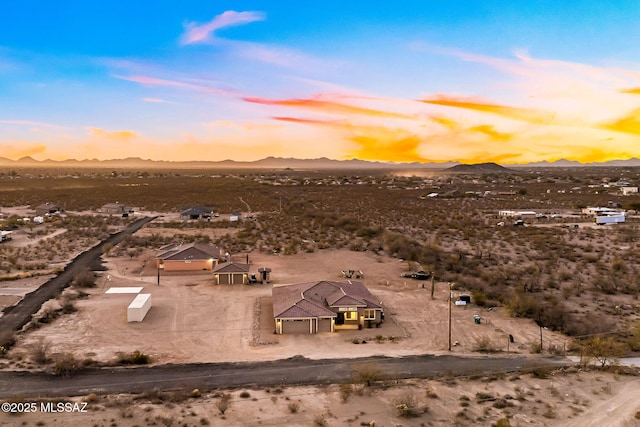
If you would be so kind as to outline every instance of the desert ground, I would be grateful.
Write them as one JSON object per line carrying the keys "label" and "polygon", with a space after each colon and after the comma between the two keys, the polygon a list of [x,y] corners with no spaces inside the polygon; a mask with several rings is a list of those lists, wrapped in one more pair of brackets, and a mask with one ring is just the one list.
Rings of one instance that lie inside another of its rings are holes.
{"label": "desert ground", "polygon": [[[103,203],[126,199],[137,202],[136,215],[161,216],[136,234],[127,245],[107,252],[95,288],[69,288],[62,297],[48,302],[38,315],[55,312],[67,301],[74,309],[17,335],[16,345],[0,361],[2,369],[49,370],[52,362],[35,362],[34,349],[45,347],[50,360],[66,352],[85,362],[113,363],[118,353],[143,352],[153,364],[274,360],[300,355],[312,359],[382,355],[448,354],[449,306],[451,310],[452,354],[464,356],[539,356],[535,349],[543,337],[542,354],[565,354],[576,337],[613,334],[624,343],[638,321],[638,196],[620,197],[602,178],[640,176],[636,171],[613,169],[590,171],[553,170],[432,177],[297,172],[259,173],[166,173],[144,176],[95,173],[79,188],[76,177],[61,175],[45,182],[34,175],[2,180],[4,225],[16,227],[12,241],[2,243],[0,306],[10,305],[51,277],[67,261],[131,220],[95,213]],[[199,395],[188,390],[161,392],[151,389],[142,396],[108,395],[78,397],[69,401],[89,401],[89,414],[0,415],[0,425],[79,425],[120,426],[149,425],[297,425],[336,426],[459,425],[636,426],[640,419],[640,382],[614,365],[604,370],[583,367],[544,373],[500,374],[489,377],[461,377],[448,371],[438,380],[376,381],[368,387],[354,378],[345,379],[346,385],[240,390],[215,390]],[[386,318],[381,328],[310,335],[274,335],[271,287],[316,280],[343,280],[340,270],[363,270],[363,283],[383,302]],[[158,286],[154,258],[161,244],[176,241],[208,241],[228,248],[235,262],[250,261],[253,274],[262,266],[273,269],[271,283],[242,286],[214,286],[211,273],[162,274]],[[142,323],[127,323],[126,313],[132,294],[104,294],[108,288],[139,286],[152,295],[153,306]],[[614,204],[627,206],[629,224],[598,228],[578,207]],[[20,222],[20,217],[32,215],[32,206],[46,200],[64,200],[68,211],[40,225]],[[209,202],[222,214],[210,223],[180,222],[178,207]],[[527,222],[527,227],[497,226],[499,209],[534,209],[546,215]],[[488,301],[483,307],[449,305],[449,284],[454,283],[454,300],[461,294],[482,294]],[[431,282],[401,278],[401,274],[421,268],[436,272],[435,291],[431,297]],[[257,220],[231,224],[229,213],[245,211]],[[539,328],[534,316],[550,328]],[[564,330],[573,338],[551,330]],[[443,197],[427,197],[433,191]]]}
{"label": "desert ground", "polygon": [[79,425],[132,427],[137,426],[404,426],[500,426],[633,427],[640,426],[640,383],[636,377],[607,372],[570,368],[565,370],[480,377],[447,377],[436,380],[411,380],[388,383],[380,382],[370,386],[351,384],[316,387],[279,387],[264,389],[218,390],[202,394],[190,391],[160,392],[153,390],[140,395],[89,395],[77,398],[42,400],[36,402],[54,402],[87,403],[86,413],[68,413],[0,414],[0,425],[17,426],[44,426]]}
{"label": "desert ground", "polygon": [[[70,351],[80,357],[107,362],[119,352],[141,351],[151,356],[154,363],[181,363],[270,360],[300,355],[313,359],[378,355],[401,355],[448,352],[448,283],[436,282],[433,300],[430,282],[399,277],[407,268],[407,262],[381,255],[343,250],[325,250],[314,253],[286,256],[252,253],[248,256],[254,272],[261,266],[273,268],[271,284],[237,285],[214,285],[211,273],[182,274],[161,272],[159,287],[152,250],[137,259],[105,257],[107,269],[98,280],[96,288],[87,290],[89,296],[76,301],[77,312],[66,315],[29,333],[12,351],[15,356],[28,352],[29,345],[40,339],[49,340],[52,352]],[[365,273],[363,281],[385,306],[386,322],[379,328],[310,335],[275,335],[271,297],[271,287],[317,280],[345,280],[339,272],[350,269],[361,270]],[[531,347],[540,342],[540,329],[532,320],[511,318],[501,308],[483,309],[472,305],[452,307],[452,354],[474,353],[480,339],[486,339],[495,352],[529,354]],[[143,292],[152,294],[153,306],[142,323],[127,323],[127,307],[134,296],[130,294],[104,294],[111,287],[128,287],[144,286]],[[546,329],[542,331],[544,351],[562,352],[566,344],[566,337]],[[474,324],[474,314],[482,316],[481,324]],[[237,254],[238,262],[246,261],[246,254]],[[465,290],[454,290],[454,299]],[[509,343],[509,333],[514,337],[514,343]],[[367,343],[353,344],[363,340]]]}

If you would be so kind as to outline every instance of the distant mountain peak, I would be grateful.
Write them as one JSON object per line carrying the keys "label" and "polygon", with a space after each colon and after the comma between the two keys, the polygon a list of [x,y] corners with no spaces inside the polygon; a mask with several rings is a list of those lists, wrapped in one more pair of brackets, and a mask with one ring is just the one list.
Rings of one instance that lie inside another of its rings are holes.
{"label": "distant mountain peak", "polygon": [[502,173],[511,171],[511,169],[504,167],[493,162],[487,162],[489,163],[466,164],[462,164],[456,165],[445,170],[447,171],[452,172],[479,173]]}

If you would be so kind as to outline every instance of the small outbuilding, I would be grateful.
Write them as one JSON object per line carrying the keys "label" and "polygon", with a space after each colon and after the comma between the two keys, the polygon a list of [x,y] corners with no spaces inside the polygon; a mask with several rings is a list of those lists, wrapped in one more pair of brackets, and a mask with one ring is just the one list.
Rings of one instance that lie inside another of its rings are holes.
{"label": "small outbuilding", "polygon": [[138,294],[128,307],[127,314],[128,322],[142,322],[151,307],[151,294]]}
{"label": "small outbuilding", "polygon": [[213,271],[214,279],[215,284],[222,285],[248,284],[249,280],[249,276],[250,264],[240,264],[229,262],[230,263],[218,264]]}

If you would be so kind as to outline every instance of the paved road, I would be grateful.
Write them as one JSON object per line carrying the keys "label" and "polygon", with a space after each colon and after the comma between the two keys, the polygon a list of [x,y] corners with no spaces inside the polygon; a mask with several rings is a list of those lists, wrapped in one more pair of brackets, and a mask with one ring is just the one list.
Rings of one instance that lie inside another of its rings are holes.
{"label": "paved road", "polygon": [[58,397],[90,394],[138,393],[153,389],[164,390],[191,390],[195,388],[205,391],[217,388],[245,387],[254,385],[262,387],[304,385],[315,385],[346,382],[350,380],[354,365],[371,362],[379,366],[385,379],[428,378],[446,375],[469,375],[503,373],[529,369],[542,366],[565,366],[572,363],[565,358],[528,358],[524,357],[502,358],[466,358],[454,356],[440,356],[425,355],[396,358],[376,357],[355,359],[311,360],[300,357],[268,362],[169,365],[149,367],[98,369],[88,370],[69,378],[56,377],[43,373],[13,372],[0,372],[0,398],[31,397]]}
{"label": "paved road", "polygon": [[144,225],[158,217],[144,217],[129,224],[123,231],[113,234],[103,241],[95,246],[79,255],[72,261],[68,264],[62,272],[41,286],[36,290],[25,295],[23,299],[15,306],[7,307],[0,319],[0,331],[11,330],[19,330],[27,323],[31,320],[32,315],[38,311],[44,302],[59,295],[62,290],[67,287],[75,276],[86,268],[89,268],[97,262],[102,254],[102,247],[107,244],[115,245],[119,243],[127,236],[137,231]]}

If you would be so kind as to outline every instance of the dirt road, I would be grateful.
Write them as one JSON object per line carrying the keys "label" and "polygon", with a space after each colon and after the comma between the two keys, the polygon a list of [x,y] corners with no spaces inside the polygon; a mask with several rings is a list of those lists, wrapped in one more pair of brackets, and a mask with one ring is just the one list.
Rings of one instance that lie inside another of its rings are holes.
{"label": "dirt road", "polygon": [[16,305],[6,308],[0,320],[0,331],[9,330],[19,330],[30,320],[32,315],[38,311],[44,302],[55,297],[67,286],[75,276],[86,268],[90,267],[98,260],[102,253],[102,249],[105,244],[115,245],[122,241],[125,237],[139,230],[143,226],[157,217],[144,217],[131,223],[123,230],[112,235],[90,249],[77,256],[74,260],[69,263],[61,273],[44,284],[34,291],[25,295],[23,299]]}
{"label": "dirt road", "polygon": [[191,390],[195,388],[206,391],[216,388],[231,388],[255,385],[264,387],[273,386],[313,385],[350,382],[355,366],[370,363],[377,366],[385,379],[426,378],[449,375],[453,376],[504,373],[548,366],[555,367],[570,365],[569,360],[562,358],[533,358],[529,357],[499,358],[488,357],[472,358],[445,356],[422,355],[396,358],[382,357],[312,360],[301,357],[265,362],[168,365],[132,368],[109,368],[88,370],[69,378],[63,378],[36,372],[0,372],[0,398],[73,396],[90,394],[139,393],[153,389],[164,390]]}

